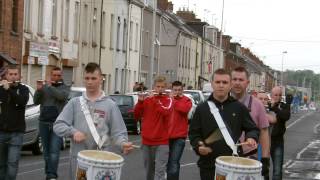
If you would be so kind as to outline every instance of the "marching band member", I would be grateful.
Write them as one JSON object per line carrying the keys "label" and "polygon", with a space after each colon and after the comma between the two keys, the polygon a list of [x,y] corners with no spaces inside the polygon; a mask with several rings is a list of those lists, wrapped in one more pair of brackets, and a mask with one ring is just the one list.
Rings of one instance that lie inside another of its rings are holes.
{"label": "marching band member", "polygon": [[142,119],[142,150],[144,161],[144,166],[146,171],[146,175],[145,180],[165,180],[166,167],[168,160],[168,156],[169,150],[168,143],[169,139],[168,132],[168,125],[172,104],[172,98],[165,93],[166,81],[165,77],[160,76],[155,79],[154,84],[154,93],[150,92],[148,96],[143,94],[139,94],[138,101],[137,105],[135,106],[134,113],[136,119]]}
{"label": "marching band member", "polygon": [[5,79],[0,82],[1,85],[0,90],[0,179],[12,180],[15,179],[18,171],[18,165],[20,157],[20,152],[22,145],[23,141],[23,137],[26,126],[25,119],[25,113],[26,105],[28,101],[29,97],[29,92],[28,88],[24,85],[19,83],[20,78],[20,74],[19,69],[16,65],[9,65],[6,69]]}
{"label": "marching band member", "polygon": [[45,169],[46,179],[55,179],[58,177],[57,170],[59,162],[60,149],[62,144],[62,138],[56,135],[53,131],[53,124],[66,103],[69,93],[69,87],[63,83],[62,74],[62,70],[58,67],[54,67],[51,72],[51,79],[48,81],[37,80],[37,89],[34,96],[34,104],[40,104],[39,128],[41,140],[43,146],[44,152],[43,154],[45,162]]}

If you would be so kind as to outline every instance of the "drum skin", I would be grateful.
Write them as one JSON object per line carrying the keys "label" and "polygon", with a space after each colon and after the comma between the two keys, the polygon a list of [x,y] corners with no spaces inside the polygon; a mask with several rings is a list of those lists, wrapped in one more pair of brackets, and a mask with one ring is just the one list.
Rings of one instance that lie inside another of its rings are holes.
{"label": "drum skin", "polygon": [[120,155],[110,152],[106,151],[90,150],[83,150],[85,151],[80,151],[77,158],[78,164],[76,176],[76,180],[98,180],[102,179],[111,180],[120,180],[122,165],[123,167],[124,160]]}
{"label": "drum skin", "polygon": [[229,156],[221,156],[216,159],[215,167],[216,165],[215,180],[262,180],[261,172],[262,168],[262,164],[258,161],[251,159],[239,157]]}

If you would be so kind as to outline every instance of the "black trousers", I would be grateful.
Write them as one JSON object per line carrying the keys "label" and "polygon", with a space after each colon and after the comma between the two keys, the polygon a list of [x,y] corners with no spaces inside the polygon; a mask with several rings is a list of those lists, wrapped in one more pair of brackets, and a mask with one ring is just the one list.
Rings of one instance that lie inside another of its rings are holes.
{"label": "black trousers", "polygon": [[200,174],[201,180],[214,180],[215,174],[215,168],[201,168],[200,166]]}

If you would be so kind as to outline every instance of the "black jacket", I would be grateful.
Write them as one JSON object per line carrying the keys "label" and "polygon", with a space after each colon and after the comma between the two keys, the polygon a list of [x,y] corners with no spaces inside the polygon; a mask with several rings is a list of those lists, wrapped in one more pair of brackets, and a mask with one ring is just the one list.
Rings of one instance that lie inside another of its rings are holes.
{"label": "black jacket", "polygon": [[0,131],[9,132],[24,132],[25,130],[25,113],[26,105],[28,101],[29,97],[29,89],[25,85],[19,84],[15,87],[11,87],[7,90],[6,90],[2,87],[0,87],[0,100],[1,104],[0,115]]}
{"label": "black jacket", "polygon": [[277,103],[272,107],[269,109],[274,112],[275,112],[277,121],[273,126],[271,136],[272,141],[275,140],[283,140],[283,136],[286,130],[286,120],[287,122],[290,118],[290,104],[286,104],[282,102],[278,103]]}
{"label": "black jacket", "polygon": [[252,138],[258,141],[259,134],[259,130],[251,118],[249,112],[246,107],[232,97],[228,97],[228,99],[222,103],[221,103],[214,99],[212,93],[206,102],[199,105],[196,109],[193,118],[190,123],[189,134],[190,143],[195,151],[200,157],[197,165],[201,168],[214,168],[215,159],[219,156],[225,155],[232,156],[232,151],[226,143],[222,135],[220,138],[211,144],[207,145],[211,147],[212,151],[209,155],[203,156],[198,153],[199,141],[203,141],[213,132],[217,130],[220,132],[218,125],[210,111],[207,101],[208,101],[213,101],[216,105],[219,110],[223,120],[227,126],[228,130],[234,141],[236,143],[239,139],[243,131],[247,132],[246,133],[246,138]]}

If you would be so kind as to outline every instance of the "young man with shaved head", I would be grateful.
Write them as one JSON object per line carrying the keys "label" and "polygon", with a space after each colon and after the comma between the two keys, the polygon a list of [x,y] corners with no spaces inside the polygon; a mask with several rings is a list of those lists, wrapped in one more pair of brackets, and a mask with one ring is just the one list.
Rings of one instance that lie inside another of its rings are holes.
{"label": "young man with shaved head", "polygon": [[[263,177],[264,175],[265,180],[269,180],[269,175],[270,153],[270,144],[268,126],[269,128],[269,122],[267,118],[266,111],[262,103],[255,97],[246,92],[250,82],[249,79],[249,72],[243,67],[238,67],[233,70],[231,75],[232,77],[232,87],[231,91],[233,96],[240,102],[247,107],[250,112],[250,114],[260,131],[259,143],[260,143],[262,151],[262,156],[261,161],[263,165],[262,172]],[[248,156],[252,157],[257,158],[257,150],[243,146],[244,156]]]}
{"label": "young man with shaved head", "polygon": [[273,126],[272,132],[271,135],[271,150],[270,148],[272,162],[273,164],[273,180],[281,180],[282,178],[282,169],[284,154],[284,134],[286,130],[286,123],[290,118],[290,105],[285,103],[281,102],[282,95],[282,91],[281,87],[277,86],[272,89],[271,94],[271,111],[275,112],[276,116],[276,122]]}
{"label": "young man with shaved head", "polygon": [[189,135],[190,143],[197,155],[199,155],[198,165],[200,169],[201,180],[213,180],[215,176],[215,161],[217,157],[225,155],[228,156],[232,155],[232,150],[227,144],[224,136],[220,133],[220,129],[214,115],[211,113],[211,109],[209,105],[213,103],[218,109],[224,123],[228,130],[233,141],[236,143],[244,130],[246,133],[246,142],[252,147],[256,148],[256,143],[259,136],[259,131],[252,119],[246,107],[229,95],[231,87],[231,79],[230,74],[223,69],[219,69],[214,72],[211,84],[214,90],[205,103],[198,105],[191,121],[189,131]]}

